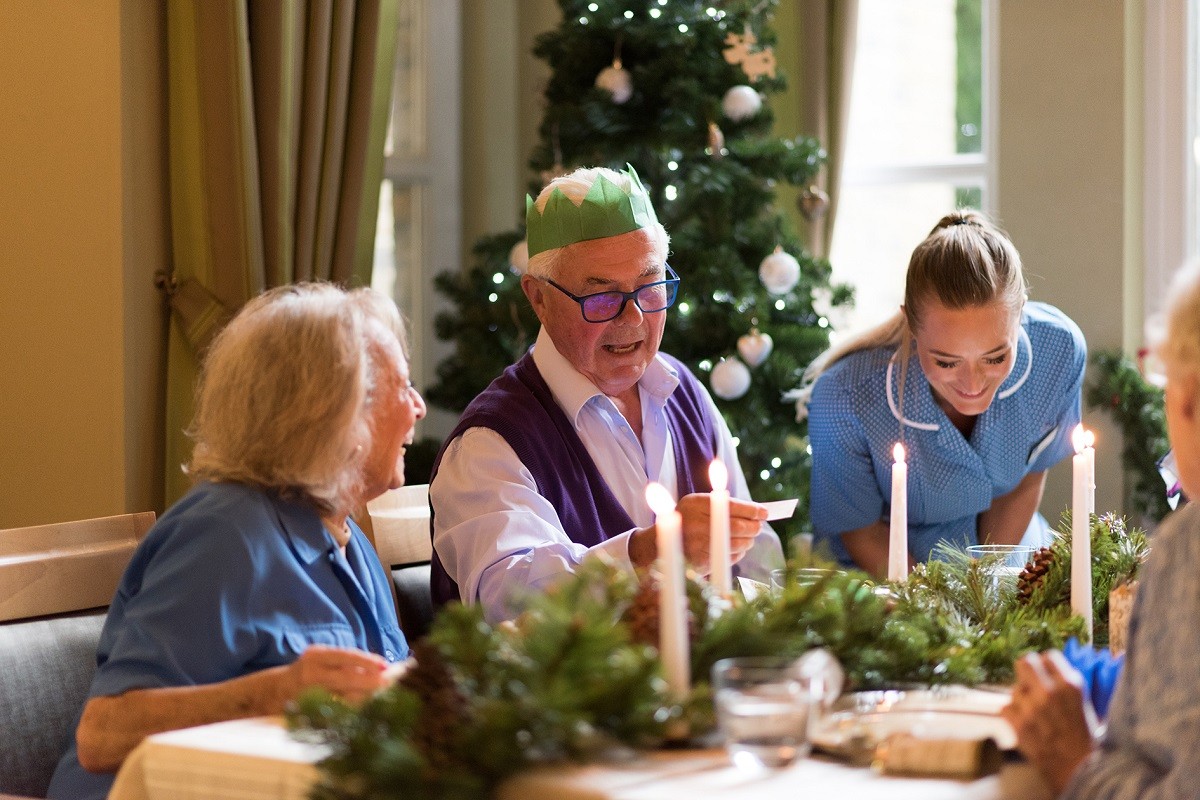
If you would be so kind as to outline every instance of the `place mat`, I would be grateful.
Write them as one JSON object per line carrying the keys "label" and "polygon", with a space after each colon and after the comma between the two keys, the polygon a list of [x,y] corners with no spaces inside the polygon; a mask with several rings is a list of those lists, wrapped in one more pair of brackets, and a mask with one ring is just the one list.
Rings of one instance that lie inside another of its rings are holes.
{"label": "place mat", "polygon": [[1006,689],[977,689],[959,686],[849,693],[840,698],[831,712],[813,726],[813,744],[836,755],[862,749],[872,749],[892,736],[902,734],[929,740],[993,740],[1000,750],[1015,750],[1016,736],[1011,727],[998,713],[1010,700]]}

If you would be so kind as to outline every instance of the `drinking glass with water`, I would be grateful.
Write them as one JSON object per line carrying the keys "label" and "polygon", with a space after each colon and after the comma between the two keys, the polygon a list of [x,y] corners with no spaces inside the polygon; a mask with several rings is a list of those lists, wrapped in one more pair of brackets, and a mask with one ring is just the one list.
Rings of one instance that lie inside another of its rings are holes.
{"label": "drinking glass with water", "polygon": [[714,694],[719,727],[731,759],[739,767],[756,769],[785,767],[810,752],[809,728],[811,717],[821,709],[831,693],[835,698],[841,687],[841,669],[836,660],[823,651],[812,651],[801,659],[768,656],[728,658],[717,662],[712,671]]}

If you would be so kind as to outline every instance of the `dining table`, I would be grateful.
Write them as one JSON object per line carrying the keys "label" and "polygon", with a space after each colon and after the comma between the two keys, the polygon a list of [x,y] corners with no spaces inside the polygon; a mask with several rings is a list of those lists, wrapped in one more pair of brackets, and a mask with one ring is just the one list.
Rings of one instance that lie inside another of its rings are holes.
{"label": "dining table", "polygon": [[[784,768],[751,770],[733,765],[723,748],[682,748],[629,753],[623,757],[590,764],[562,764],[525,769],[502,783],[493,796],[499,800],[630,800],[734,798],[741,800],[794,800],[798,797],[879,800],[1048,800],[1053,795],[1027,763],[1009,760],[995,774],[973,779],[893,776],[819,755],[802,758]],[[280,718],[250,718],[153,735],[139,745],[122,766],[109,798],[120,800],[303,800],[321,776],[317,763],[329,753],[325,745],[295,739]]]}

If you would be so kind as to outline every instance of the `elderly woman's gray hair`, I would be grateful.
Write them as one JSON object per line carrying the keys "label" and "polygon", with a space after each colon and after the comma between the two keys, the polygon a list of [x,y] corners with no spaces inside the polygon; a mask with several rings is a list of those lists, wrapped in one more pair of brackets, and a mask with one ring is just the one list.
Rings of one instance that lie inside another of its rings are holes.
{"label": "elderly woman's gray hair", "polygon": [[187,470],[195,479],[244,483],[308,501],[323,512],[350,512],[361,499],[363,471],[371,436],[368,411],[374,387],[385,370],[395,370],[406,348],[402,320],[393,302],[370,288],[346,291],[330,284],[297,284],[271,290],[251,300],[214,340],[205,359],[196,398],[196,412],[189,434],[195,442],[194,456]]}
{"label": "elderly woman's gray hair", "polygon": [[1157,353],[1162,360],[1177,369],[1200,372],[1200,260],[1190,262],[1180,269],[1172,282],[1168,301],[1166,336],[1158,344]]}

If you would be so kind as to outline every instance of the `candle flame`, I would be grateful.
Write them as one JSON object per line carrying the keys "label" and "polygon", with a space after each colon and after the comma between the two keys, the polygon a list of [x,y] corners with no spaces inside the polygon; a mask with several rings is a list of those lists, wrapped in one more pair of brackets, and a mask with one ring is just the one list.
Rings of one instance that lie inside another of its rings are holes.
{"label": "candle flame", "polygon": [[726,489],[728,484],[728,469],[720,459],[716,459],[711,462],[709,469],[710,484],[713,491],[721,491]]}
{"label": "candle flame", "polygon": [[674,511],[676,505],[674,500],[666,489],[660,484],[656,482],[652,482],[647,485],[645,492],[646,502],[657,517]]}
{"label": "candle flame", "polygon": [[905,463],[906,452],[902,443],[897,442],[893,449],[893,455],[896,463]]}
{"label": "candle flame", "polygon": [[1078,453],[1082,452],[1085,448],[1093,446],[1095,441],[1095,435],[1090,431],[1083,428],[1082,424],[1078,424],[1072,432],[1072,441],[1075,452]]}

